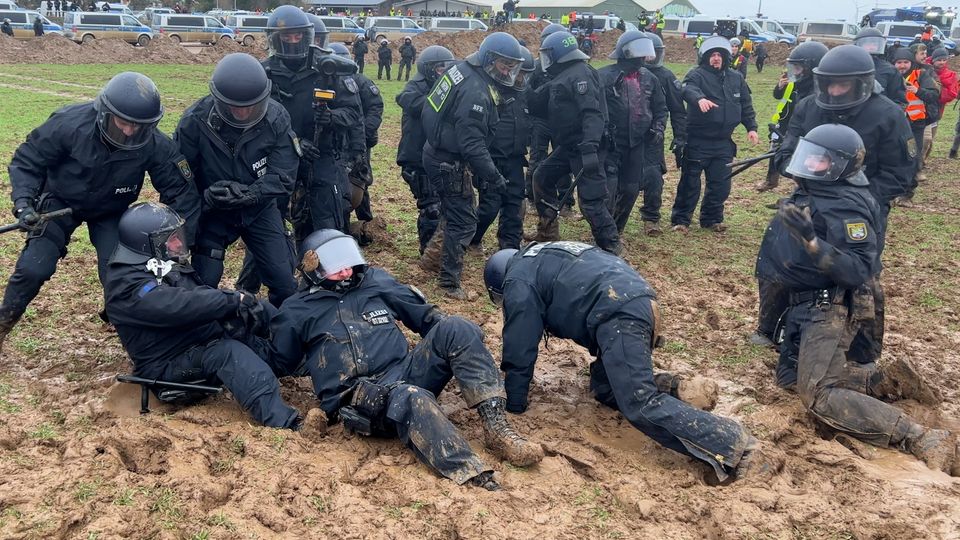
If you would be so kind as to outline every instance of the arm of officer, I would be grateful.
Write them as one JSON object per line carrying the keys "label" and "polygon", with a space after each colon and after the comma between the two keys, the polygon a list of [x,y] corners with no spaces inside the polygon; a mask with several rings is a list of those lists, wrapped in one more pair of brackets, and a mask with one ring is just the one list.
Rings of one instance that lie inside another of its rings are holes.
{"label": "arm of officer", "polygon": [[696,69],[691,69],[686,75],[683,80],[681,92],[681,97],[688,105],[693,110],[700,110],[699,102],[702,99],[708,99],[701,89],[701,80],[700,75]]}
{"label": "arm of officer", "polygon": [[59,135],[60,117],[59,113],[54,113],[47,121],[36,128],[29,134],[26,140],[18,147],[8,168],[12,190],[11,198],[16,208],[18,199],[28,199],[33,206],[35,199],[41,194],[46,178],[46,173],[49,166],[59,163],[68,152],[67,148]]}
{"label": "arm of officer", "polygon": [[267,158],[267,172],[256,180],[253,184],[259,192],[261,198],[276,198],[288,196],[292,193],[299,167],[300,153],[294,143],[296,135],[292,129],[289,115],[282,106],[276,104],[278,116],[271,124],[274,133],[275,141]]}
{"label": "arm of officer", "polygon": [[751,91],[744,77],[741,81],[740,95],[741,117],[741,122],[748,132],[756,132],[758,128],[755,111],[752,102]]}
{"label": "arm of officer", "polygon": [[201,166],[202,159],[201,148],[199,137],[201,137],[200,127],[193,124],[191,114],[193,107],[186,110],[180,120],[172,138],[177,145],[180,154],[184,156],[194,177],[193,181],[199,195],[202,191],[202,186],[222,179],[214,179],[208,182],[204,182],[203,173]]}
{"label": "arm of officer", "polygon": [[651,102],[652,120],[651,129],[657,130],[663,133],[666,127],[668,109],[666,101],[665,93],[658,79],[651,74],[650,78],[652,83]]}
{"label": "arm of officer", "polygon": [[682,142],[686,140],[686,121],[687,115],[681,94],[680,83],[674,76],[666,83],[661,86],[664,92],[667,106],[670,114],[670,119],[674,140]]}
{"label": "arm of officer", "polygon": [[505,284],[503,305],[504,316],[501,369],[505,374],[504,384],[507,397],[507,410],[514,413],[522,413],[527,409],[529,388],[538,354],[538,346],[544,331],[544,306],[539,296],[529,283],[508,280]]}
{"label": "arm of officer", "polygon": [[400,106],[404,113],[408,114],[412,119],[419,119],[429,90],[426,92],[422,92],[416,87],[414,82],[409,82],[404,88],[395,98],[395,102]]}
{"label": "arm of officer", "polygon": [[382,282],[386,292],[380,296],[403,323],[408,328],[423,337],[432,329],[435,324],[445,317],[442,311],[435,305],[428,302],[422,292],[414,286],[400,283],[391,275],[379,271],[378,280]]}
{"label": "arm of officer", "polygon": [[158,131],[155,135],[156,149],[153,155],[155,159],[147,166],[152,185],[160,193],[160,201],[174,209],[185,222],[186,241],[188,246],[193,246],[201,209],[201,198],[198,190],[194,182],[194,176],[187,159],[179,152],[178,145],[165,135]]}
{"label": "arm of officer", "polygon": [[[871,191],[881,205],[886,204],[895,197],[905,194],[908,190],[915,172],[915,165],[914,158],[918,149],[913,139],[909,121],[904,114],[896,114],[884,119],[883,136],[877,149],[877,171],[867,179],[871,182]],[[873,149],[867,149],[868,154]]]}
{"label": "arm of officer", "polygon": [[379,128],[381,124],[384,110],[384,103],[379,89],[371,80],[365,86],[361,88],[364,116],[364,130],[367,142],[376,141]]}
{"label": "arm of officer", "polygon": [[489,133],[489,115],[494,114],[492,100],[487,92],[486,86],[482,86],[484,94],[465,96],[463,91],[458,97],[454,116],[457,120],[457,140],[462,156],[466,159],[477,178],[484,181],[496,179],[501,176],[490,155],[486,140]]}
{"label": "arm of officer", "polygon": [[298,315],[303,306],[298,303],[290,302],[271,319],[271,340],[270,344],[271,356],[275,363],[281,367],[281,372],[292,373],[300,364],[304,355],[302,335],[302,323],[305,319],[300,319]]}
{"label": "arm of officer", "polygon": [[903,78],[897,74],[895,74],[887,79],[888,85],[884,89],[884,94],[898,105],[904,108],[907,104],[905,83]]}
{"label": "arm of officer", "polygon": [[594,76],[595,80],[572,81],[572,84],[564,90],[570,92],[578,109],[575,113],[582,123],[582,134],[581,147],[589,146],[595,150],[599,147],[606,126],[603,114],[605,109],[605,100],[599,78],[593,68],[588,68]]}
{"label": "arm of officer", "polygon": [[120,324],[130,324],[142,327],[159,328],[179,327],[209,323],[237,315],[240,302],[240,293],[206,287],[190,289],[159,284],[152,278],[147,278],[138,284],[135,289],[128,291],[127,299],[120,308],[108,303],[108,314],[111,321]]}
{"label": "arm of officer", "polygon": [[827,275],[839,286],[846,289],[856,288],[870,279],[875,272],[874,266],[877,258],[877,231],[868,207],[859,208],[851,207],[826,218],[833,226],[827,231],[826,238],[816,238],[813,247],[806,243],[807,250],[821,271]]}

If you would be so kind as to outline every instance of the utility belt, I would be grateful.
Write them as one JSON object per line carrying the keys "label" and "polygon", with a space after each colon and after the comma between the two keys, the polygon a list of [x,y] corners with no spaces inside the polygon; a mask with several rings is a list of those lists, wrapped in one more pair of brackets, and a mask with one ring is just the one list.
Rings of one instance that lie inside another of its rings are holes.
{"label": "utility belt", "polygon": [[439,176],[438,181],[434,188],[445,196],[462,196],[470,192],[472,183],[472,176],[462,159],[460,155],[433,147],[428,140],[424,146],[424,151],[431,154],[438,162]]}
{"label": "utility belt", "polygon": [[866,321],[875,319],[875,298],[869,282],[861,285],[856,289],[842,289],[838,287],[826,289],[818,289],[799,291],[791,291],[789,295],[789,302],[791,307],[801,305],[810,304],[815,306],[822,311],[829,311],[832,305],[841,305],[849,308],[849,319],[856,321]]}
{"label": "utility belt", "polygon": [[389,394],[400,382],[384,385],[371,378],[360,378],[352,390],[343,396],[346,403],[339,410],[339,416],[343,421],[345,429],[364,436],[383,435],[388,433],[384,420],[388,403]]}
{"label": "utility belt", "polygon": [[816,289],[796,291],[789,292],[789,301],[791,306],[810,304],[816,305],[820,309],[826,311],[832,304],[842,305],[846,305],[846,289],[831,288],[827,289]]}

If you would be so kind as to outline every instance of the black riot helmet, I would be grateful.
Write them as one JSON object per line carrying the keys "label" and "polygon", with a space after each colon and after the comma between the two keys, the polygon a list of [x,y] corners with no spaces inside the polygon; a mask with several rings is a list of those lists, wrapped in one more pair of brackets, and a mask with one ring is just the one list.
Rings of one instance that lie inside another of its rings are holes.
{"label": "black riot helmet", "polygon": [[832,49],[825,54],[817,67],[813,69],[814,74],[816,103],[822,108],[828,110],[845,110],[863,103],[870,97],[874,89],[875,69],[873,61],[869,53],[863,49],[854,45],[842,45]]}
{"label": "black riot helmet", "polygon": [[437,45],[431,45],[421,52],[417,62],[417,71],[419,75],[432,84],[444,72],[456,62],[456,60],[452,52],[443,46]]}
{"label": "black riot helmet", "polygon": [[823,57],[829,50],[823,43],[812,41],[807,41],[796,46],[791,52],[787,60],[787,71],[789,82],[797,82],[812,76],[813,69],[817,67]]}
{"label": "black riot helmet", "polygon": [[[189,252],[184,233],[184,221],[174,210],[161,203],[145,202],[129,207],[121,217],[118,226],[119,246],[113,257],[113,261],[135,264],[139,264],[154,259],[159,263],[173,262],[183,264],[187,262]],[[171,265],[167,264],[167,272]]]}
{"label": "black riot helmet", "polygon": [[522,91],[526,89],[528,82],[536,68],[536,63],[534,58],[529,49],[525,47],[521,47],[521,51],[523,59],[520,71],[514,83],[513,88],[518,91]]}
{"label": "black riot helmet", "polygon": [[656,55],[654,60],[647,63],[652,66],[662,66],[664,62],[665,50],[665,46],[661,37],[654,33],[646,33],[653,43]]}
{"label": "black riot helmet", "polygon": [[246,129],[258,123],[265,115],[268,107],[271,88],[271,83],[264,68],[257,59],[247,53],[232,53],[222,58],[215,68],[209,84],[209,89],[215,100],[215,111],[224,122],[236,128]]}
{"label": "black riot helmet", "polygon": [[132,72],[123,72],[113,77],[100,92],[94,102],[94,107],[97,112],[97,124],[104,139],[117,148],[128,150],[137,149],[146,145],[153,136],[154,129],[162,117],[164,112],[157,87],[151,79],[143,74]]}
{"label": "black riot helmet", "polygon": [[887,41],[885,36],[877,28],[871,27],[861,29],[853,40],[853,44],[865,50],[872,55],[883,56],[885,53]]}
{"label": "black riot helmet", "polygon": [[540,37],[541,41],[545,39],[548,36],[554,33],[567,30],[566,26],[556,23],[552,23],[545,26],[541,32]]}
{"label": "black riot helmet", "polygon": [[723,59],[723,64],[721,69],[725,69],[730,65],[732,53],[731,41],[725,37],[719,36],[710,36],[703,41],[699,49],[700,58],[699,63],[702,67],[709,65],[709,58],[715,52],[719,52]]}
{"label": "black riot helmet", "polygon": [[865,154],[865,146],[859,134],[852,128],[839,124],[823,124],[809,131],[806,135],[801,137],[787,167],[787,172],[795,178],[824,183],[832,183],[843,180],[852,185],[865,187],[869,183],[862,170]]}
{"label": "black riot helmet", "polygon": [[322,48],[327,48],[329,43],[329,32],[321,18],[313,14],[307,13],[307,18],[313,25],[314,38],[313,39],[313,45]]}
{"label": "black riot helmet", "polygon": [[576,38],[568,32],[564,31],[558,31],[549,36],[541,42],[540,51],[541,70],[545,72],[552,66],[570,62],[587,60],[590,58],[584,52],[580,50]]}
{"label": "black riot helmet", "polygon": [[351,58],[351,54],[349,50],[346,45],[340,42],[334,42],[329,45],[329,50],[331,50],[334,55],[340,56],[349,59]]}
{"label": "black riot helmet", "polygon": [[495,304],[499,306],[502,305],[504,285],[508,261],[519,251],[516,249],[502,249],[491,256],[486,263],[484,270],[484,282],[491,300]]}
{"label": "black riot helmet", "polygon": [[478,51],[468,56],[466,60],[469,64],[480,68],[497,83],[503,86],[512,87],[523,62],[521,46],[515,37],[504,32],[494,32],[486,37],[481,43]]}
{"label": "black riot helmet", "polygon": [[[298,268],[305,280],[313,286],[317,286],[330,290],[343,290],[359,283],[359,275],[366,270],[367,264],[357,243],[353,237],[335,229],[321,229],[312,233],[302,242],[301,249],[302,257]],[[341,272],[347,269],[353,269],[353,276],[344,280],[330,280],[330,276]]]}
{"label": "black riot helmet", "polygon": [[314,26],[302,10],[294,6],[284,5],[274,10],[268,19],[266,32],[269,46],[269,54],[281,59],[298,60],[307,58],[310,48],[314,40]]}
{"label": "black riot helmet", "polygon": [[607,57],[611,59],[645,61],[648,59],[652,61],[656,54],[654,43],[650,38],[650,34],[636,30],[629,30],[620,36],[613,51]]}

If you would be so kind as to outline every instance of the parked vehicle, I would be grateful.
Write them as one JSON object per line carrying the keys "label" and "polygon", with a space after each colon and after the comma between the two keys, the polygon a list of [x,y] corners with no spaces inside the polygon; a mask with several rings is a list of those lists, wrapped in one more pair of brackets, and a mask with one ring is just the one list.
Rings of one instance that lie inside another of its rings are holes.
{"label": "parked vehicle", "polygon": [[359,36],[364,35],[364,29],[359,26],[353,19],[347,17],[333,16],[321,16],[320,18],[324,23],[329,33],[328,42],[342,42],[350,44]]}
{"label": "parked vehicle", "polygon": [[424,28],[429,31],[444,32],[448,33],[453,32],[476,30],[488,31],[488,26],[480,20],[469,18],[457,18],[435,17],[424,22]]}
{"label": "parked vehicle", "polygon": [[799,32],[800,22],[788,21],[778,21],[781,27],[788,33],[795,36],[799,36]]}
{"label": "parked vehicle", "polygon": [[405,37],[412,37],[426,30],[421,27],[412,19],[404,17],[367,17],[364,23],[364,29],[375,28],[374,39],[378,42],[384,39],[391,41],[396,41],[401,40]]}
{"label": "parked vehicle", "polygon": [[219,39],[234,39],[235,35],[232,29],[225,26],[217,19],[208,15],[160,14],[155,14],[151,27],[156,34],[168,36],[173,42],[196,42],[208,44],[216,43]]}
{"label": "parked vehicle", "polygon": [[8,0],[0,0],[0,10],[5,11],[21,11],[21,10],[16,3]]}
{"label": "parked vehicle", "polygon": [[226,17],[226,26],[233,30],[235,39],[244,45],[251,46],[255,41],[257,36],[265,37],[269,15],[230,15]]}
{"label": "parked vehicle", "polygon": [[702,16],[682,19],[681,34],[683,38],[695,38],[701,35],[706,36],[712,35],[715,29],[719,29],[719,35],[730,38],[740,35],[746,30],[752,42],[758,43],[776,41],[775,37],[763,31],[753,20],[745,19],[722,18]]}
{"label": "parked vehicle", "polygon": [[859,26],[840,20],[806,20],[801,22],[797,37],[801,42],[808,39],[813,39],[829,45],[835,45],[851,43],[855,37],[859,30]]}
{"label": "parked vehicle", "polygon": [[[876,24],[876,29],[882,33],[887,39],[888,45],[895,43],[905,46],[909,45],[915,38],[916,35],[923,33],[926,23],[921,23],[909,21],[902,21],[898,22],[881,22]],[[950,38],[946,37],[938,27],[933,27],[934,38],[939,39],[946,50],[956,53],[956,42]]]}
{"label": "parked vehicle", "polygon": [[664,35],[682,35],[682,26],[683,18],[672,16],[664,16],[664,25],[661,31]]}
{"label": "parked vehicle", "polygon": [[106,12],[78,12],[66,11],[64,15],[63,32],[65,36],[77,42],[87,43],[95,39],[110,38],[118,38],[130,43],[134,43],[144,46],[151,40],[153,33],[150,27],[143,24],[131,15]]}
{"label": "parked vehicle", "polygon": [[[621,18],[617,16],[597,15],[593,15],[589,13],[578,15],[578,26],[581,22],[586,23],[591,16],[593,19],[593,32],[603,32],[615,29]],[[574,27],[574,33],[577,33],[582,30],[578,27]]]}
{"label": "parked vehicle", "polygon": [[13,10],[0,10],[0,22],[4,19],[10,19],[14,34],[15,39],[29,39],[35,36],[33,28],[34,21],[38,18],[41,20],[45,33],[63,34],[63,27],[54,23],[42,15],[35,11]]}
{"label": "parked vehicle", "polygon": [[[98,2],[93,3],[101,12],[112,13],[119,13],[128,15],[136,17],[134,13],[127,5],[120,3]],[[107,10],[102,10],[105,4],[108,8]]]}
{"label": "parked vehicle", "polygon": [[174,14],[175,12],[172,8],[159,7],[148,7],[143,11],[142,15],[138,17],[141,22],[149,26],[152,22],[154,14],[160,14],[165,13],[170,14]]}
{"label": "parked vehicle", "polygon": [[774,36],[775,36],[777,42],[792,45],[796,44],[797,40],[796,35],[789,32],[778,22],[774,20],[764,19],[755,21],[761,28],[764,31]]}

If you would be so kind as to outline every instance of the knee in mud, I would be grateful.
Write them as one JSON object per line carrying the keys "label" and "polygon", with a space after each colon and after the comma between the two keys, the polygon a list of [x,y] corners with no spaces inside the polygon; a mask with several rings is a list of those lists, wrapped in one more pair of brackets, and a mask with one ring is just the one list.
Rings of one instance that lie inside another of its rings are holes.
{"label": "knee in mud", "polygon": [[433,330],[441,343],[449,344],[455,347],[467,341],[478,339],[482,340],[482,334],[479,327],[475,323],[460,316],[451,315],[446,317],[437,323]]}
{"label": "knee in mud", "polygon": [[441,411],[434,395],[429,391],[418,386],[406,384],[398,384],[390,393],[388,399],[387,417],[396,422],[401,422],[411,414],[424,413],[438,411],[442,415]]}

